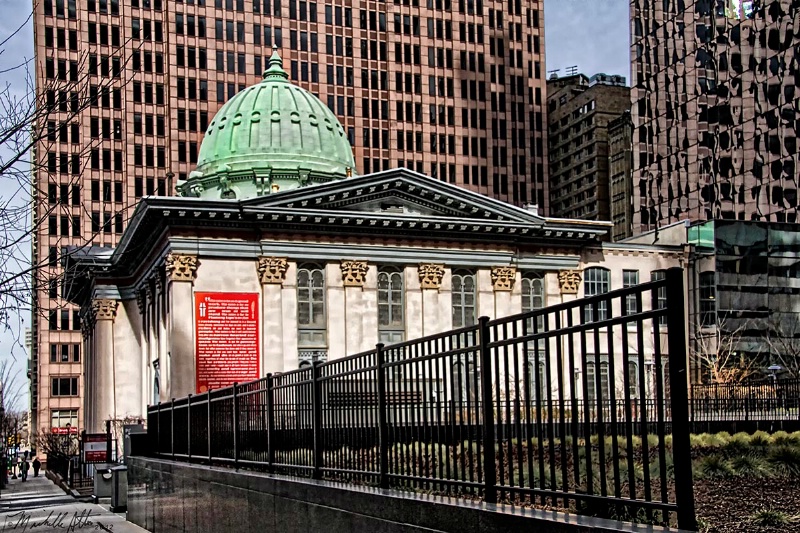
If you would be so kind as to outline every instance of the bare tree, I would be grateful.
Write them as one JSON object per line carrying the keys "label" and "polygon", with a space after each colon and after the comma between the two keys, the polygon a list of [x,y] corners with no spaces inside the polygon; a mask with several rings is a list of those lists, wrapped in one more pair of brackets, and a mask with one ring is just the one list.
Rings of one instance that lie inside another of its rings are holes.
{"label": "bare tree", "polygon": [[800,376],[800,313],[774,313],[767,319],[763,320],[760,328],[764,333],[764,341],[769,348],[769,365],[776,364],[782,367],[783,377],[790,377],[795,378]]}
{"label": "bare tree", "polygon": [[[107,72],[99,72],[96,59],[86,51],[76,60],[57,61],[52,57],[42,57],[37,65],[33,59],[14,55],[15,42],[27,38],[23,31],[32,18],[31,14],[24,22],[6,35],[0,35],[0,328],[13,338],[13,347],[25,347],[22,337],[24,316],[45,312],[35,308],[34,292],[38,289],[58,290],[64,272],[47,254],[35,253],[38,235],[50,235],[49,245],[61,250],[69,245],[90,245],[99,232],[86,230],[84,221],[88,218],[81,195],[82,175],[89,165],[93,151],[101,139],[75,139],[81,119],[89,108],[114,95],[122,93],[122,87],[131,81],[135,74],[125,61],[114,62]],[[52,220],[69,222],[55,232]],[[128,217],[132,203],[116,212]],[[124,42],[113,53],[122,58]]]}
{"label": "bare tree", "polygon": [[699,329],[695,333],[690,346],[690,357],[693,367],[699,369],[704,382],[718,384],[742,382],[760,373],[761,369],[758,357],[746,357],[739,348],[745,332],[748,328],[748,323],[743,322],[733,326],[726,318],[719,318],[715,326]]}

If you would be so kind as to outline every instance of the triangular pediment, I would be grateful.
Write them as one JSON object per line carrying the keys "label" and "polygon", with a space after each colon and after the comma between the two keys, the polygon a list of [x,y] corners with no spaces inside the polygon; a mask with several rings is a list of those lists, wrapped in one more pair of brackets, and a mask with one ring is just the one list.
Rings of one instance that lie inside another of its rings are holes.
{"label": "triangular pediment", "polygon": [[374,213],[383,217],[392,215],[477,220],[522,224],[541,225],[546,221],[534,212],[440,181],[404,168],[386,171],[273,194],[266,196],[243,201],[241,205],[250,209],[271,208],[310,210],[317,212],[335,212]]}

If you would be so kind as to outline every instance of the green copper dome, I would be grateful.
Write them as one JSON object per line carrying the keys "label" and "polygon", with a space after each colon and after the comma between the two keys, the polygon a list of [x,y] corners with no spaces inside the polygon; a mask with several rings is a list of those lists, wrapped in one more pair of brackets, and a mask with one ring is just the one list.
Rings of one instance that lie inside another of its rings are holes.
{"label": "green copper dome", "polygon": [[354,174],[354,158],[348,138],[334,113],[313,94],[289,82],[280,57],[275,48],[268,67],[261,82],[242,91],[223,105],[209,125],[199,151],[197,169],[189,175],[189,179],[178,183],[178,194],[212,199],[227,198],[244,199],[311,184],[344,178]]}

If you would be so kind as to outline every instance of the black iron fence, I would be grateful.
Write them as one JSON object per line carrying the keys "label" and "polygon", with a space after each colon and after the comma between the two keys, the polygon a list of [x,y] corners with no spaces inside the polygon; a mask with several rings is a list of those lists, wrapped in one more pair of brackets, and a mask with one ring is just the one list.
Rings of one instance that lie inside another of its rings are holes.
{"label": "black iron fence", "polygon": [[754,382],[692,385],[690,412],[692,422],[743,421],[800,421],[800,379],[771,379],[763,382]]}
{"label": "black iron fence", "polygon": [[626,520],[695,527],[688,426],[668,423],[671,419],[688,420],[684,311],[682,270],[671,269],[665,279],[496,320],[481,318],[476,325],[390,346],[379,345],[372,351],[149,407],[148,433],[157,456],[350,482],[538,506]]}

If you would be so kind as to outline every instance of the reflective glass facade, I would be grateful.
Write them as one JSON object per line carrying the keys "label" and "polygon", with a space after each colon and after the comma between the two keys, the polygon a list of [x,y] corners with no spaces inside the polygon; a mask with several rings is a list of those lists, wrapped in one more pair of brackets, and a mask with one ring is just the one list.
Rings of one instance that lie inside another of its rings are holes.
{"label": "reflective glass facade", "polygon": [[633,156],[633,234],[640,233],[681,219],[700,220],[716,219],[797,222],[798,155],[797,134],[800,121],[800,0],[631,0],[632,115],[635,128]]}

